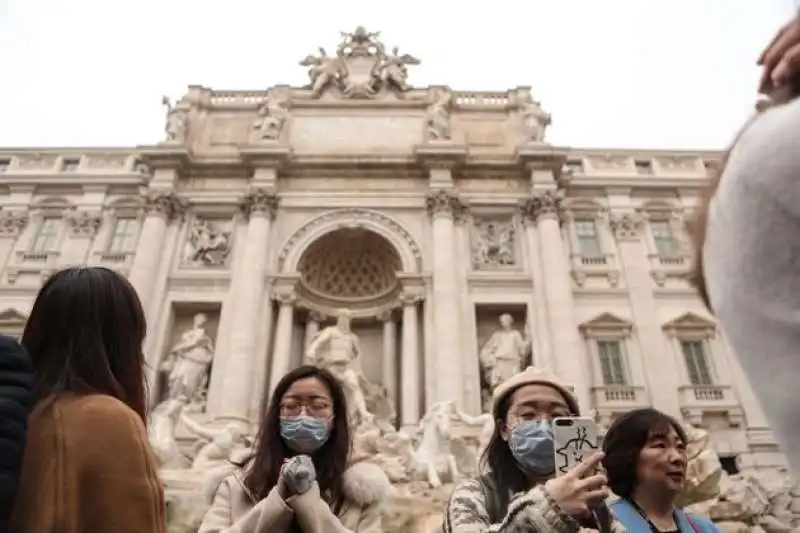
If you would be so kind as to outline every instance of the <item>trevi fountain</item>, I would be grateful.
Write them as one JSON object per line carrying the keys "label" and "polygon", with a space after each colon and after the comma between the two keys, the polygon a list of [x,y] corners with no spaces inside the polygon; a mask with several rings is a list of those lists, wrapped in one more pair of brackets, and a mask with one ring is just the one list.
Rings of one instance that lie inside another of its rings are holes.
{"label": "trevi fountain", "polygon": [[[165,140],[154,145],[122,148],[0,148],[0,259],[0,331],[17,336],[41,282],[54,268],[73,263],[103,264],[126,274],[140,294],[150,327],[145,345],[152,399],[148,432],[166,489],[170,532],[195,532],[220,480],[250,451],[260,416],[278,378],[302,362],[328,368],[344,383],[355,436],[352,461],[373,461],[389,475],[395,490],[385,507],[385,530],[390,533],[433,533],[440,525],[442,509],[455,481],[477,473],[479,454],[494,424],[486,412],[493,388],[530,364],[550,370],[572,385],[582,407],[604,428],[623,411],[651,405],[678,418],[692,433],[690,475],[684,502],[711,516],[726,531],[793,531],[800,509],[780,451],[725,336],[685,281],[689,261],[684,224],[721,152],[555,146],[547,140],[552,119],[525,85],[502,91],[456,90],[446,86],[417,87],[411,84],[419,58],[385,42],[382,34],[357,27],[334,46],[297,59],[308,75],[304,86],[275,85],[261,90],[217,90],[193,84],[177,102],[165,97]],[[481,68],[474,57],[464,68]]]}

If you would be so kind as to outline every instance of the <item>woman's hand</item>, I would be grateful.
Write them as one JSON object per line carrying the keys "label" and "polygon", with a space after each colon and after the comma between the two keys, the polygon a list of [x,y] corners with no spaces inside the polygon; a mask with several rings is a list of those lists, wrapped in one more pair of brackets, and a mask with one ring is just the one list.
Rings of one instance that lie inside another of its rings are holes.
{"label": "woman's hand", "polygon": [[792,75],[800,71],[800,16],[796,16],[781,28],[771,42],[761,54],[758,60],[758,65],[763,67],[763,73],[759,88],[759,93],[770,94],[775,87],[788,82]]}
{"label": "woman's hand", "polygon": [[604,501],[609,495],[609,491],[606,486],[607,480],[606,475],[594,473],[604,455],[602,452],[598,452],[583,462],[577,465],[564,475],[549,480],[545,483],[544,488],[550,496],[566,514],[576,518],[586,516],[591,506]]}
{"label": "woman's hand", "polygon": [[290,494],[302,494],[309,490],[316,479],[316,472],[311,458],[307,455],[298,455],[288,460],[282,468],[280,477]]}
{"label": "woman's hand", "polygon": [[277,489],[279,496],[280,494],[281,499],[285,500],[293,495],[289,486],[288,486],[286,478],[284,474],[286,468],[289,463],[290,459],[285,459],[282,464],[277,483]]}

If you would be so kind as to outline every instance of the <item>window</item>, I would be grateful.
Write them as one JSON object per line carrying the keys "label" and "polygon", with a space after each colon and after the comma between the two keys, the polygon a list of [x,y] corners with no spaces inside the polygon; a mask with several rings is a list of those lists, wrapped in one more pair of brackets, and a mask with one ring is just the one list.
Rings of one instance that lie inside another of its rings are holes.
{"label": "window", "polygon": [[135,250],[138,225],[137,219],[133,218],[118,218],[115,223],[111,240],[109,244],[108,251],[112,253],[124,253],[131,252]]}
{"label": "window", "polygon": [[673,228],[669,221],[656,220],[650,223],[655,246],[659,257],[667,259],[675,258],[679,256],[679,249],[677,241],[673,232]]}
{"label": "window", "polygon": [[680,343],[690,382],[693,385],[713,385],[706,349],[705,342],[701,340],[682,340]]}
{"label": "window", "polygon": [[53,217],[45,217],[42,221],[34,237],[30,252],[38,253],[44,253],[52,251],[55,249],[59,236],[61,225],[61,219]]}
{"label": "window", "polygon": [[578,246],[580,254],[586,257],[602,257],[602,252],[601,248],[595,220],[591,219],[575,219],[575,230],[578,242]]}
{"label": "window", "polygon": [[652,162],[648,160],[635,160],[635,167],[638,174],[643,175],[652,175],[653,173]]}
{"label": "window", "polygon": [[607,386],[623,385],[627,385],[627,382],[622,344],[620,340],[598,340],[597,343],[598,354],[600,359],[600,365],[602,374],[603,384]]}
{"label": "window", "polygon": [[10,159],[0,159],[0,173],[2,173],[6,172],[9,168],[11,163]]}
{"label": "window", "polygon": [[76,172],[79,166],[80,160],[75,158],[65,158],[62,162],[61,170],[64,172]]}

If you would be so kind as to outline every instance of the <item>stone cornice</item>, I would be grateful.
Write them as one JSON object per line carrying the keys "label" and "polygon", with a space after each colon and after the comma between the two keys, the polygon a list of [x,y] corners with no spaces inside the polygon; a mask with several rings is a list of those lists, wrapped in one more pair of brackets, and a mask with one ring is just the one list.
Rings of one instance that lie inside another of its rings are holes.
{"label": "stone cornice", "polygon": [[243,164],[249,167],[253,168],[257,167],[262,168],[280,168],[287,162],[292,153],[291,147],[275,142],[266,141],[259,143],[246,145],[239,148],[239,156]]}
{"label": "stone cornice", "polygon": [[186,146],[178,145],[165,144],[156,146],[144,146],[138,147],[140,161],[152,169],[174,169],[180,172],[184,171],[190,164],[192,157],[191,151]]}
{"label": "stone cornice", "polygon": [[558,147],[545,144],[539,144],[531,143],[519,145],[515,148],[514,155],[515,161],[529,169],[547,169],[560,170],[567,160],[570,154],[570,147]]}
{"label": "stone cornice", "polygon": [[413,149],[414,156],[419,164],[429,168],[452,168],[465,162],[467,156],[468,150],[467,146],[463,145],[455,144],[449,141],[430,141],[424,144],[416,145]]}

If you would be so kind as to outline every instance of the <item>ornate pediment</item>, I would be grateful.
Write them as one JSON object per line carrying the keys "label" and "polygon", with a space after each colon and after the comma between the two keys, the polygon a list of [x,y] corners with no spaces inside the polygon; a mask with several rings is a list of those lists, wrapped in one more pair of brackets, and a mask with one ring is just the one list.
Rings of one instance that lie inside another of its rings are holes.
{"label": "ornate pediment", "polygon": [[314,97],[319,97],[324,93],[332,91],[343,98],[372,98],[385,91],[403,93],[409,90],[407,66],[420,64],[419,60],[408,54],[400,54],[398,46],[388,52],[380,38],[380,32],[369,32],[362,26],[358,26],[352,33],[341,32],[342,40],[338,46],[335,55],[331,56],[320,46],[318,55],[309,55],[299,63],[309,69],[310,88]]}
{"label": "ornate pediment", "polygon": [[714,321],[692,312],[687,312],[664,324],[662,327],[666,332],[687,333],[691,332],[696,333],[701,333],[705,335],[711,335],[716,331],[717,325]]}
{"label": "ornate pediment", "polygon": [[0,333],[11,336],[16,337],[21,335],[27,320],[27,316],[15,309],[7,309],[0,312]]}
{"label": "ornate pediment", "polygon": [[593,337],[604,334],[620,334],[629,335],[634,325],[629,321],[608,312],[604,312],[585,322],[579,325],[579,329],[588,337]]}

